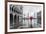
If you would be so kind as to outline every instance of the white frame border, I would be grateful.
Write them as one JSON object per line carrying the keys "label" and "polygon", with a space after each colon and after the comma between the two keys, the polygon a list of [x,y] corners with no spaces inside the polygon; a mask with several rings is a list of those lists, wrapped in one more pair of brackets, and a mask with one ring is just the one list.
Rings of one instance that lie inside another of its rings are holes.
{"label": "white frame border", "polygon": [[[43,30],[43,9],[43,4],[35,4],[29,3],[31,4],[25,3],[20,3],[12,2],[8,2],[7,5],[7,17],[8,15],[7,20],[7,32],[14,32],[25,31],[30,31],[39,30]],[[42,24],[41,26],[42,26],[41,28],[35,28],[23,29],[10,29],[10,23],[9,25],[10,22],[9,15],[10,17],[9,12],[9,6],[10,4],[14,4],[21,5],[41,5],[42,7],[42,15],[41,13],[42,17],[41,21],[42,20],[41,22]]]}

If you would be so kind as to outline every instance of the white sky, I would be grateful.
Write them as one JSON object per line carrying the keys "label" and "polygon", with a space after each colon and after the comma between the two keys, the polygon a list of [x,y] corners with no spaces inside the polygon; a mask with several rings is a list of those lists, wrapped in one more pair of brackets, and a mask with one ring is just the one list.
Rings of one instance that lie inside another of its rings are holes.
{"label": "white sky", "polygon": [[36,16],[37,12],[41,11],[42,7],[40,6],[36,6],[32,5],[34,6],[27,5],[29,6],[23,5],[23,15],[24,13],[26,18],[27,17],[29,12],[29,16],[33,16],[34,18],[34,12],[36,17],[37,15]]}

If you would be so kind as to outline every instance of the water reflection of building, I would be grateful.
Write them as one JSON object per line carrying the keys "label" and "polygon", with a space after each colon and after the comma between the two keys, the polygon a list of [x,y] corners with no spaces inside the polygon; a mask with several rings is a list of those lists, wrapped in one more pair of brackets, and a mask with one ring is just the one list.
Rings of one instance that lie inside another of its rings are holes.
{"label": "water reflection of building", "polygon": [[19,22],[22,20],[19,21],[20,18],[22,18],[22,6],[20,5],[10,5],[10,22],[11,28],[17,28],[21,25],[20,24]]}

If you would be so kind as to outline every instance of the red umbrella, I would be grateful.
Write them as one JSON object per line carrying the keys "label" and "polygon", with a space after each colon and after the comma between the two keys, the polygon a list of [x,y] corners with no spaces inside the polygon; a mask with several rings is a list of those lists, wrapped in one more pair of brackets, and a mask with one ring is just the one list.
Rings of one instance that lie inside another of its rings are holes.
{"label": "red umbrella", "polygon": [[30,19],[31,20],[34,18],[31,16]]}

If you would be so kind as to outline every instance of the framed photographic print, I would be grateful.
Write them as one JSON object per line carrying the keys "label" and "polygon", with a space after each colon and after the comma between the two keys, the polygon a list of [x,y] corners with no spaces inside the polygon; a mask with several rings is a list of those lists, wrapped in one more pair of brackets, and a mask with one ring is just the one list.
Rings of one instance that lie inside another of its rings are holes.
{"label": "framed photographic print", "polygon": [[9,32],[17,33],[20,32],[18,33],[25,32],[33,32],[44,31],[45,25],[44,27],[45,21],[45,6],[44,8],[45,4],[42,2],[32,2],[20,1],[9,1],[6,3],[6,7],[5,11],[6,9],[5,14],[6,18],[5,16],[6,19],[5,20],[6,24],[5,22],[6,25],[5,26],[6,30],[4,31]]}

